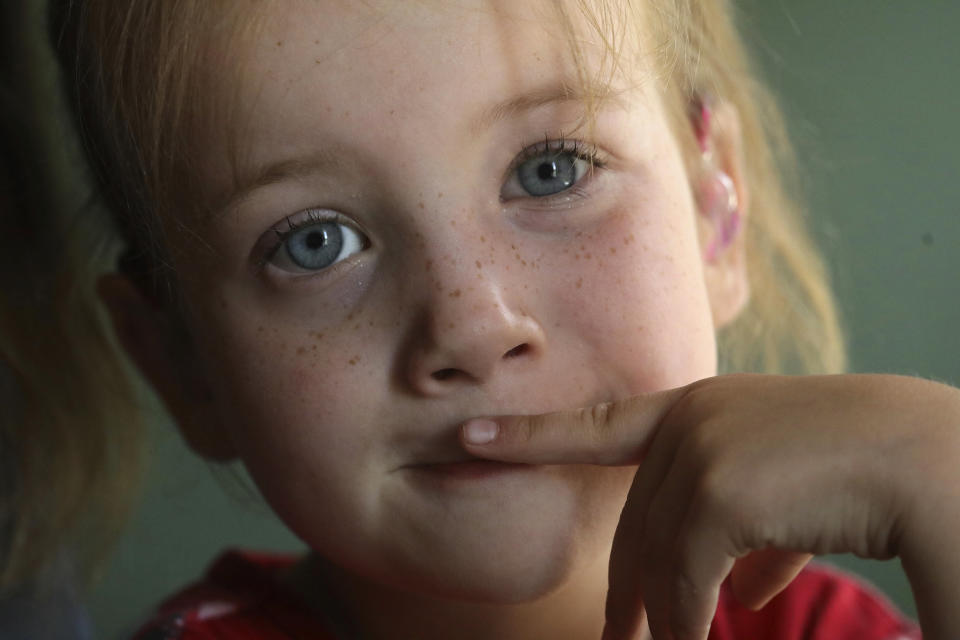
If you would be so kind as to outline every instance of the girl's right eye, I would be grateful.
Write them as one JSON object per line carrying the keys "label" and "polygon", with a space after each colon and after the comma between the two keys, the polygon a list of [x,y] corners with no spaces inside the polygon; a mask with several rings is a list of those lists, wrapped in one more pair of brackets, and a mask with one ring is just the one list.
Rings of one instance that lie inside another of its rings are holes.
{"label": "girl's right eye", "polygon": [[304,273],[319,272],[332,266],[367,248],[368,242],[365,236],[351,225],[344,222],[338,217],[322,218],[315,212],[310,212],[309,218],[301,222],[288,222],[288,229],[275,231],[279,242],[265,261],[284,271],[296,273]]}

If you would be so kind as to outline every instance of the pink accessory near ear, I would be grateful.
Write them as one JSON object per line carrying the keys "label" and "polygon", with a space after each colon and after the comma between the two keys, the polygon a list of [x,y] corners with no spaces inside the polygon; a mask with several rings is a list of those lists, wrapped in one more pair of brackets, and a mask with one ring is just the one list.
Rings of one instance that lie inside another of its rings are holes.
{"label": "pink accessory near ear", "polygon": [[706,100],[703,99],[698,103],[699,111],[693,118],[693,124],[695,132],[701,152],[705,155],[709,155],[710,151],[710,134],[712,126],[711,119],[712,114]]}
{"label": "pink accessory near ear", "polygon": [[739,209],[739,202],[735,186],[730,176],[721,171],[712,171],[703,181],[701,185],[699,203],[701,212],[709,218],[715,228],[715,236],[706,250],[706,258],[711,261],[715,260],[719,254],[731,244],[739,231],[741,220]]}
{"label": "pink accessory near ear", "polygon": [[698,203],[700,210],[711,222],[715,230],[714,238],[706,250],[706,258],[710,261],[716,260],[720,253],[731,244],[739,231],[741,220],[738,196],[734,182],[728,174],[714,167],[712,148],[712,112],[709,97],[702,97],[694,103],[691,118],[693,128],[702,156],[706,174],[701,183],[698,193]]}

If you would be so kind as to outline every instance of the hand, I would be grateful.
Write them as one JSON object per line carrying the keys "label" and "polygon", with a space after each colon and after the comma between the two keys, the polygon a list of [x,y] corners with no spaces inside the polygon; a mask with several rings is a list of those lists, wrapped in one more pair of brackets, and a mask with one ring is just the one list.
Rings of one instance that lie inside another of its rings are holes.
{"label": "hand", "polygon": [[[932,501],[931,486],[955,491],[960,479],[960,391],[923,380],[890,376],[843,376],[791,377],[736,375],[705,379],[689,386],[571,412],[467,421],[462,430],[463,446],[474,455],[496,460],[545,464],[583,463],[639,466],[616,532],[612,551],[605,640],[634,638],[647,614],[654,639],[704,640],[716,609],[720,584],[732,572],[734,594],[746,605],[757,609],[789,584],[813,554],[849,552],[880,560],[897,554],[915,531],[937,526],[916,507]],[[958,505],[960,494],[951,493],[933,503]],[[926,553],[926,566],[937,559]],[[918,597],[923,622],[924,606]]]}

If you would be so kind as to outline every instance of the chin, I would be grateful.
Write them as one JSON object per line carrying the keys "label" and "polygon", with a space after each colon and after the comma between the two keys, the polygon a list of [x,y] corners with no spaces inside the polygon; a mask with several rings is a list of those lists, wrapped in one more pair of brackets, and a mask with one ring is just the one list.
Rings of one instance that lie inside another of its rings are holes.
{"label": "chin", "polygon": [[389,562],[397,570],[395,575],[404,577],[395,586],[437,597],[494,604],[520,604],[544,598],[599,567],[605,582],[610,548],[620,509],[620,503],[604,509],[586,507],[577,494],[568,494],[565,500],[531,500],[535,493],[519,496],[492,512],[456,512],[449,518],[423,530]]}

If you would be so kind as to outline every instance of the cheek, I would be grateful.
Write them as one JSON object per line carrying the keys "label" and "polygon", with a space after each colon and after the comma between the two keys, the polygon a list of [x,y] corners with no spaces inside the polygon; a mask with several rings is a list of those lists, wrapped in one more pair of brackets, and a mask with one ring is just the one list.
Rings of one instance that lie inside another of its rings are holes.
{"label": "cheek", "polygon": [[561,251],[553,268],[563,276],[557,279],[553,296],[559,307],[552,315],[562,319],[559,328],[573,340],[578,340],[593,360],[590,364],[616,381],[618,395],[629,395],[686,384],[716,373],[716,343],[702,270],[692,208],[670,202],[636,198],[636,208],[624,208],[591,232],[583,232]]}
{"label": "cheek", "polygon": [[[314,447],[333,457],[354,441],[344,434],[363,434],[357,425],[370,424],[369,405],[357,391],[369,386],[375,367],[376,343],[364,328],[368,320],[360,314],[334,327],[312,325],[308,319],[292,318],[273,313],[250,313],[256,306],[239,295],[197,323],[200,349],[223,423],[244,458],[259,459],[269,450],[274,458],[292,455],[306,447]],[[351,429],[342,428],[349,422]]]}

